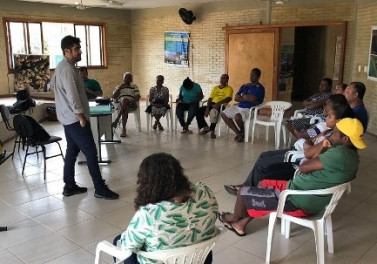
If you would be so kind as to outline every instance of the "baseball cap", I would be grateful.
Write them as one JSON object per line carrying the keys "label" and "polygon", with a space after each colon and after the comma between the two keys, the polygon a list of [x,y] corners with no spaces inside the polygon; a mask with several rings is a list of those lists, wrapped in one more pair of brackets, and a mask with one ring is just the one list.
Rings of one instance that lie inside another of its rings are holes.
{"label": "baseball cap", "polygon": [[355,147],[359,149],[363,149],[366,148],[366,145],[362,138],[362,135],[364,131],[363,126],[359,120],[355,118],[342,118],[336,125],[336,126],[342,133],[350,138],[350,140]]}

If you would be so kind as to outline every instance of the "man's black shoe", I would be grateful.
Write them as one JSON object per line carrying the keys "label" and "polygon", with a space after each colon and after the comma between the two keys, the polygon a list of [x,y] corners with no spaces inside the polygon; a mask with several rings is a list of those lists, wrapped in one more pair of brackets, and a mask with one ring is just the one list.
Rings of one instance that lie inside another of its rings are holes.
{"label": "man's black shoe", "polygon": [[119,198],[119,194],[116,193],[112,191],[105,185],[95,190],[94,196],[97,198],[102,198],[110,200],[114,200]]}
{"label": "man's black shoe", "polygon": [[80,187],[76,185],[77,186],[71,187],[73,188],[65,187],[64,186],[63,192],[62,194],[67,197],[70,196],[77,194],[85,193],[87,192],[87,188],[85,187]]}

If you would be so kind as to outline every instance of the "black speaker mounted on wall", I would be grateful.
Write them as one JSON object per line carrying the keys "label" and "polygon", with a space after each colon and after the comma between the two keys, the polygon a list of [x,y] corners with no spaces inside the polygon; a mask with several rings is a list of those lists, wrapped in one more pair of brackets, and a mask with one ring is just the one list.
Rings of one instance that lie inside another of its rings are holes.
{"label": "black speaker mounted on wall", "polygon": [[193,12],[188,10],[184,8],[180,8],[178,12],[180,16],[184,23],[188,24],[192,24],[192,22],[196,20],[196,18],[193,13]]}

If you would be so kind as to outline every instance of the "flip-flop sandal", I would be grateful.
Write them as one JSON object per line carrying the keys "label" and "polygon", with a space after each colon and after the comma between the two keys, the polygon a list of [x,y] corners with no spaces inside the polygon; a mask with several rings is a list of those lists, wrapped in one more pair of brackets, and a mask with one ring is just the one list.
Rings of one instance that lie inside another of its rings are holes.
{"label": "flip-flop sandal", "polygon": [[216,137],[216,135],[215,134],[211,134],[210,138],[215,139]]}
{"label": "flip-flop sandal", "polygon": [[227,214],[232,214],[229,212],[219,212],[218,214],[218,218],[220,222],[225,224],[226,223],[227,223],[224,218]]}
{"label": "flip-flop sandal", "polygon": [[240,233],[235,229],[234,228],[231,223],[223,222],[225,223],[223,223],[226,228],[231,231],[235,233],[237,236],[242,237],[246,235],[246,233]]}
{"label": "flip-flop sandal", "polygon": [[224,185],[224,188],[228,193],[233,195],[237,195],[237,191],[238,191],[236,187],[237,186],[231,185]]}
{"label": "flip-flop sandal", "polygon": [[244,136],[243,135],[237,138],[239,139],[237,140],[236,141],[240,143],[243,142],[244,142]]}

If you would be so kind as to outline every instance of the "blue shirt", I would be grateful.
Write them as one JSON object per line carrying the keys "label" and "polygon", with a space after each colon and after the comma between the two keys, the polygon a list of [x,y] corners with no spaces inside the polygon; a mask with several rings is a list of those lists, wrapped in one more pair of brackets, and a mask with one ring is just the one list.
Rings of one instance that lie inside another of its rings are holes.
{"label": "blue shirt", "polygon": [[362,123],[364,129],[364,133],[366,131],[368,124],[368,119],[369,121],[368,114],[364,105],[365,104],[361,104],[351,109],[353,110],[355,114],[357,119]]}
{"label": "blue shirt", "polygon": [[259,83],[255,84],[249,83],[241,86],[241,87],[237,93],[237,95],[248,94],[253,95],[257,97],[257,101],[255,102],[250,102],[244,101],[239,103],[238,106],[242,108],[250,108],[257,105],[261,104],[263,102],[265,94],[265,89],[263,85]]}
{"label": "blue shirt", "polygon": [[184,102],[189,103],[195,101],[196,99],[197,101],[198,95],[202,90],[200,85],[194,82],[193,84],[193,88],[190,90],[185,89],[182,84],[181,88],[180,86],[180,92],[182,95],[182,102]]}

